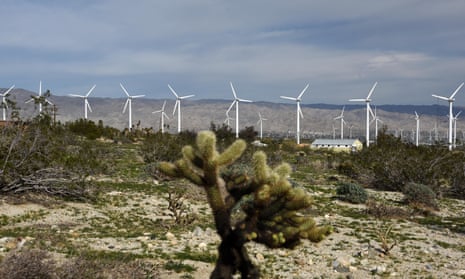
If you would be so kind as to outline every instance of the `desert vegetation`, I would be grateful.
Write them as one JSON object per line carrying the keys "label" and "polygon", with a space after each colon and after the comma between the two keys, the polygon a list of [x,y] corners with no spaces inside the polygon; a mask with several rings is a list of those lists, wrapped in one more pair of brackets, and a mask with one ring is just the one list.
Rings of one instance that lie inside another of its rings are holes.
{"label": "desert vegetation", "polygon": [[[235,273],[241,273],[244,278],[303,278],[337,278],[351,274],[354,278],[395,276],[402,274],[412,277],[465,277],[463,268],[465,220],[464,150],[458,148],[451,152],[442,146],[414,146],[381,132],[376,143],[359,153],[348,154],[313,150],[306,146],[298,146],[290,139],[262,139],[267,146],[258,147],[248,143],[257,136],[251,126],[242,132],[243,140],[236,141],[229,127],[212,125],[209,132],[185,131],[177,135],[137,130],[124,132],[82,119],[71,123],[54,123],[52,115],[48,109],[33,119],[23,120],[17,115],[15,121],[0,129],[0,278],[31,278],[31,274],[44,278],[206,278],[226,278]],[[320,240],[326,236],[320,245],[308,240]]]}

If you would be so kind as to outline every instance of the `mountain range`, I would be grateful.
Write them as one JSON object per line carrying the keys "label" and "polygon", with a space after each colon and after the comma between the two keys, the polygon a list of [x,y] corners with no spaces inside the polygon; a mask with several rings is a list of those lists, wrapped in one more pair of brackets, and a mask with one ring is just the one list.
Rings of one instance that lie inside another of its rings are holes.
{"label": "mountain range", "polygon": [[[420,126],[422,138],[432,137],[436,126],[440,138],[446,137],[448,126],[448,107],[444,105],[377,105],[371,104],[380,120],[379,125],[386,125],[388,131],[397,134],[412,137],[413,130],[416,129],[415,110],[420,116]],[[239,103],[240,117],[239,127],[254,126],[258,130],[258,112],[267,120],[263,122],[263,134],[275,133],[292,136],[296,129],[296,103],[275,103],[262,101],[250,103]],[[226,119],[226,112],[233,100],[202,99],[200,100],[186,99],[181,101],[182,119],[182,130],[197,130],[209,129],[211,124],[222,125]],[[302,104],[303,118],[301,122],[302,137],[340,137],[340,120],[333,119],[341,114],[342,105],[322,104]],[[160,114],[151,113],[162,108],[163,102],[167,102],[165,110],[170,119],[164,121],[169,132],[175,133],[177,129],[177,114],[173,116],[174,99],[160,99],[138,98],[132,100],[133,124],[140,122],[140,127],[152,127],[157,131],[160,127]],[[92,108],[92,112],[88,112],[90,120],[96,122],[100,120],[106,125],[122,129],[128,126],[128,112],[122,113],[123,108],[126,98],[109,98],[89,97],[89,102]],[[65,96],[51,95],[49,100],[57,107],[56,120],[63,123],[84,117],[84,101],[80,98]],[[344,136],[360,137],[364,135],[366,119],[365,104],[351,104],[345,105],[344,118],[346,122],[344,129]],[[22,89],[14,89],[7,98],[15,102],[20,109],[20,116],[25,119],[30,118],[38,113],[38,108],[32,103],[24,103],[37,93]],[[459,118],[457,122],[457,138],[461,139],[465,134],[465,125]],[[454,107],[455,113],[465,108],[461,107]],[[235,117],[234,107],[230,113],[231,119]],[[231,124],[234,130],[235,121],[231,120]],[[374,132],[375,123],[370,124]],[[0,89],[1,93],[7,89]]]}

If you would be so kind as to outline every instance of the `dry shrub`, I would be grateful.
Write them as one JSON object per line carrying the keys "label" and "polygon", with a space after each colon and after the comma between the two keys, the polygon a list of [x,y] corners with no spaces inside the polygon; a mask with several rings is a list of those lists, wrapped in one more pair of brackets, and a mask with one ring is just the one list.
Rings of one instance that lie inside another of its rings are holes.
{"label": "dry shrub", "polygon": [[64,279],[140,279],[154,279],[159,278],[158,273],[155,266],[149,263],[140,260],[136,260],[128,262],[114,261],[100,261],[79,257],[65,263],[59,270],[59,278]]}
{"label": "dry shrub", "polygon": [[28,279],[32,278],[37,279],[50,279],[61,278],[56,275],[55,268],[55,263],[47,252],[40,250],[26,250],[22,251],[14,251],[9,253],[0,264],[0,278],[5,279]]}
{"label": "dry shrub", "polygon": [[366,208],[367,214],[368,214],[380,219],[401,219],[406,218],[409,216],[409,212],[400,207],[389,205],[388,204],[375,201],[376,200],[369,199],[366,204]]}

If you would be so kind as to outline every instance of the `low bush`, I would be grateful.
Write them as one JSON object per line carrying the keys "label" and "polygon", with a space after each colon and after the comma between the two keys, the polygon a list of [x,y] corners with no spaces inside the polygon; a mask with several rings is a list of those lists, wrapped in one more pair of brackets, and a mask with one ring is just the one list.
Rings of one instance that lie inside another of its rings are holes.
{"label": "low bush", "polygon": [[431,208],[437,211],[438,207],[436,195],[430,187],[426,185],[410,182],[412,183],[407,183],[403,190],[404,198],[404,202],[412,206],[420,208]]}
{"label": "low bush", "polygon": [[339,198],[339,199],[353,203],[358,204],[364,203],[368,200],[368,195],[365,189],[359,185],[358,184],[350,183],[343,183],[339,184],[336,191]]}

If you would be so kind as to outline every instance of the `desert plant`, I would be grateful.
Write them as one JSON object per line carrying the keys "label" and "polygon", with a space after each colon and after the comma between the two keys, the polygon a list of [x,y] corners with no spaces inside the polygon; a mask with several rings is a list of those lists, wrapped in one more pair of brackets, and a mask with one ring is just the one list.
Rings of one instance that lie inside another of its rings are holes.
{"label": "desert plant", "polygon": [[47,252],[40,250],[25,250],[20,252],[17,251],[11,252],[6,257],[0,264],[0,278],[7,279],[30,279],[28,278],[47,279],[58,278],[55,273],[55,263]]}
{"label": "desert plant", "polygon": [[383,226],[377,226],[378,228],[376,231],[377,235],[379,239],[381,248],[380,250],[383,254],[387,256],[389,255],[391,250],[397,245],[397,240],[393,239],[391,235],[390,236],[392,229],[393,225],[391,223],[391,225],[387,227]]}
{"label": "desert plant", "polygon": [[[311,206],[311,199],[302,188],[293,187],[288,180],[291,170],[289,164],[282,164],[272,169],[267,165],[265,153],[260,151],[255,153],[252,160],[253,177],[237,171],[222,175],[221,171],[236,161],[242,154],[247,146],[244,140],[237,140],[220,154],[217,150],[215,133],[209,131],[203,131],[198,134],[195,147],[186,145],[182,150],[183,157],[174,163],[162,162],[158,168],[170,176],[186,178],[195,184],[204,188],[210,206],[212,210],[217,232],[221,238],[221,242],[218,248],[218,257],[215,268],[211,274],[211,278],[232,278],[238,271],[243,278],[259,278],[259,269],[251,262],[244,244],[252,240],[272,248],[282,247],[291,248],[299,244],[301,239],[309,239],[316,242],[321,240],[333,230],[328,226],[317,226],[314,220],[305,214],[305,210]],[[233,210],[238,207],[243,210],[244,216],[233,224],[231,216]]]}
{"label": "desert plant", "polygon": [[338,196],[341,200],[347,201],[356,204],[364,203],[368,200],[368,195],[365,189],[361,186],[357,184],[345,182],[339,184],[336,190],[336,192]]}
{"label": "desert plant", "polygon": [[404,198],[404,202],[415,207],[430,208],[437,210],[438,206],[436,198],[436,195],[429,186],[421,184],[411,182],[406,185],[403,190]]}

